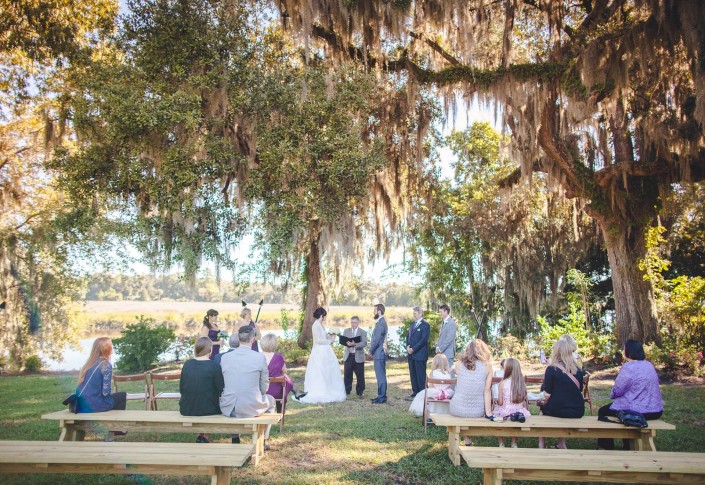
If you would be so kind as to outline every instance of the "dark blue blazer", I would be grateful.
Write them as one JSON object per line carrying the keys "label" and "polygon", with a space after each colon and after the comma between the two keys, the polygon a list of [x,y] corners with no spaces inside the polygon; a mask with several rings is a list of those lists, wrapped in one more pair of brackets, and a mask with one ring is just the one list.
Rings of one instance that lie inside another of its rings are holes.
{"label": "dark blue blazer", "polygon": [[427,361],[429,352],[428,349],[428,344],[430,333],[430,326],[426,321],[422,319],[418,328],[413,329],[415,322],[410,325],[409,329],[409,333],[407,336],[407,346],[412,347],[414,352],[410,356],[412,360],[420,360]]}

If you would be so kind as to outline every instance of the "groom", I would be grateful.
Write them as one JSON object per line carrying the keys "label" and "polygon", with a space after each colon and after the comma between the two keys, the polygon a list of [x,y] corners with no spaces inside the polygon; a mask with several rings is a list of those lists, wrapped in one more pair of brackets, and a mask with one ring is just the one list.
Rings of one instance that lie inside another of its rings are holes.
{"label": "groom", "polygon": [[382,404],[387,401],[386,390],[387,392],[386,364],[386,354],[384,348],[388,330],[386,321],[384,316],[385,308],[383,304],[377,304],[374,308],[374,317],[376,321],[373,331],[370,349],[373,359],[375,373],[378,385],[378,396],[371,401],[375,404]]}

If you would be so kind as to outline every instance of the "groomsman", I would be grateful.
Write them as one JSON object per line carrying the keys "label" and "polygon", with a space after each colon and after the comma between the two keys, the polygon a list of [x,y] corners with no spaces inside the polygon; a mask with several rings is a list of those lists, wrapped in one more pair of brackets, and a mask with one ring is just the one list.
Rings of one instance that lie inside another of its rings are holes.
{"label": "groomsman", "polygon": [[371,343],[370,352],[373,358],[375,373],[378,385],[378,396],[371,401],[375,404],[384,404],[387,400],[386,392],[387,390],[386,367],[386,354],[384,348],[387,336],[388,327],[384,316],[385,308],[383,304],[377,304],[374,308],[374,317],[376,321],[372,336]]}
{"label": "groomsman", "polygon": [[444,304],[439,307],[439,314],[442,320],[440,332],[436,346],[436,353],[443,353],[452,367],[455,355],[457,326],[455,322],[450,315],[450,307],[446,304]]}
{"label": "groomsman", "polygon": [[353,316],[350,322],[352,328],[344,329],[343,336],[351,338],[360,336],[362,340],[358,343],[352,342],[348,342],[348,346],[344,349],[344,354],[343,358],[344,364],[344,383],[347,395],[352,391],[353,371],[356,379],[356,394],[361,397],[365,389],[364,365],[365,359],[365,354],[364,349],[367,344],[367,332],[359,328],[360,321],[357,316]]}
{"label": "groomsman", "polygon": [[430,326],[423,318],[423,313],[421,307],[413,307],[413,313],[414,321],[411,325],[407,337],[407,344],[408,360],[412,392],[406,399],[411,401],[419,392],[423,391],[425,387],[426,371],[426,365],[428,357],[428,343],[430,332]]}

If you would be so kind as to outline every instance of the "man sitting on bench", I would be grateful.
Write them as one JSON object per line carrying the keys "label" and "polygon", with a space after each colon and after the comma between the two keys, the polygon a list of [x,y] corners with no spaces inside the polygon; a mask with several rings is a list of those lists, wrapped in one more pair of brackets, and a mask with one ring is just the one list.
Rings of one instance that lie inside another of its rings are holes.
{"label": "man sitting on bench", "polygon": [[[220,399],[220,410],[226,416],[238,418],[247,418],[256,417],[266,412],[275,413],[275,401],[273,397],[266,394],[269,384],[269,376],[267,363],[264,355],[251,349],[255,334],[255,330],[249,326],[241,326],[238,331],[239,347],[223,355],[221,359],[221,367],[224,380],[224,389]],[[269,436],[271,425],[268,425],[265,432],[265,451],[270,449],[266,442]],[[233,442],[239,443],[239,436],[233,436]]]}

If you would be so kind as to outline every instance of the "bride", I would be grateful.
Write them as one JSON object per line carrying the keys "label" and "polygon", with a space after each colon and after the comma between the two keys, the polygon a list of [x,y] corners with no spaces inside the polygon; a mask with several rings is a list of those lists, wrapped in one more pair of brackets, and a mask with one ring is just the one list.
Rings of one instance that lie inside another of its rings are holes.
{"label": "bride", "polygon": [[313,338],[313,345],[306,369],[304,387],[307,395],[301,398],[299,402],[310,404],[318,404],[334,402],[341,402],[346,400],[346,394],[338,360],[331,346],[334,336],[328,337],[324,324],[327,313],[324,308],[317,308],[313,314],[315,321],[312,328]]}

